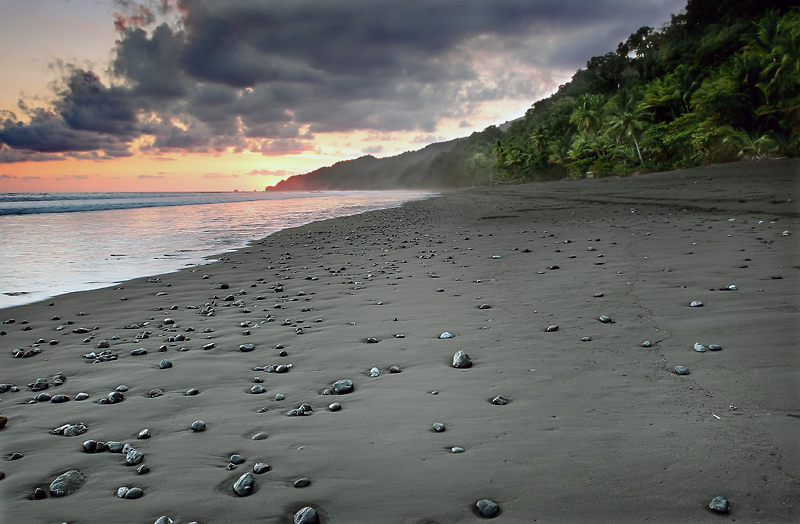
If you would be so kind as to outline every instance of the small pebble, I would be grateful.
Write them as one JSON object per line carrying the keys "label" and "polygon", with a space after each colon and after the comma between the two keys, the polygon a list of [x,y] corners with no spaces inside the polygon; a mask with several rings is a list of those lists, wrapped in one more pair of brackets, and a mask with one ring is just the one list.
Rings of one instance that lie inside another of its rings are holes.
{"label": "small pebble", "polygon": [[642,343],[642,347],[648,348],[652,346],[652,343],[648,340],[647,340]]}
{"label": "small pebble", "polygon": [[482,499],[477,502],[476,506],[479,514],[485,518],[492,518],[498,515],[500,509],[498,505],[494,502],[488,499]]}
{"label": "small pebble", "polygon": [[337,380],[333,385],[333,389],[336,394],[344,394],[351,393],[354,388],[353,382],[348,379]]}
{"label": "small pebble", "polygon": [[695,343],[693,347],[695,351],[700,352],[704,352],[706,351],[706,347],[699,343]]}
{"label": "small pebble", "polygon": [[693,301],[690,303],[690,307],[703,307],[704,304],[700,301]]}
{"label": "small pebble", "polygon": [[679,365],[674,367],[675,371],[678,375],[687,375],[690,373],[689,369],[684,366]]}
{"label": "small pebble", "polygon": [[394,374],[401,373],[401,369],[399,366],[395,365],[394,365],[389,368],[389,372],[392,374]]}
{"label": "small pebble", "polygon": [[167,359],[163,359],[159,364],[159,368],[162,369],[164,369],[171,368],[173,364],[168,360]]}
{"label": "small pebble", "polygon": [[141,464],[136,470],[139,475],[145,474],[149,472],[150,468],[145,464]]}
{"label": "small pebble", "polygon": [[592,338],[588,336],[584,336],[586,337],[582,337],[581,341],[586,342],[588,342],[592,340]]}
{"label": "small pebble", "polygon": [[233,487],[234,492],[239,496],[242,497],[250,495],[253,491],[254,487],[254,479],[252,473],[248,472],[241,475],[234,484]]}
{"label": "small pebble", "polygon": [[269,471],[271,469],[269,465],[263,462],[257,462],[253,467],[253,472],[257,474],[262,474]]}
{"label": "small pebble", "polygon": [[186,391],[185,395],[188,396],[194,396],[198,394],[199,394],[199,390],[195,388],[190,388],[190,389]]}
{"label": "small pebble", "polygon": [[456,454],[465,452],[465,449],[461,447],[455,446],[457,447],[453,447],[449,450],[453,453]]}
{"label": "small pebble", "polygon": [[439,339],[449,339],[454,337],[454,335],[448,332],[443,332],[439,337]]}
{"label": "small pebble", "polygon": [[446,428],[444,424],[439,422],[435,422],[432,427],[435,432],[444,432]]}
{"label": "small pebble", "polygon": [[318,524],[319,520],[318,516],[316,512],[313,508],[309,507],[304,507],[296,512],[293,518],[294,524]]}
{"label": "small pebble", "polygon": [[339,403],[333,403],[328,406],[328,408],[329,410],[335,412],[341,410],[341,404]]}
{"label": "small pebble", "polygon": [[723,513],[727,513],[729,508],[729,504],[727,499],[721,496],[717,496],[711,501],[709,505],[709,509],[714,510],[712,511]]}
{"label": "small pebble", "polygon": [[491,403],[497,405],[504,405],[508,404],[509,400],[508,398],[502,395],[498,395],[491,400]]}
{"label": "small pebble", "polygon": [[612,319],[606,315],[601,315],[598,319],[600,322],[605,323],[611,323],[612,321]]}
{"label": "small pebble", "polygon": [[708,347],[709,350],[714,351],[718,351],[722,349],[722,348],[720,345],[716,344],[710,344]]}
{"label": "small pebble", "polygon": [[191,430],[195,432],[201,432],[206,430],[206,423],[202,421],[198,420],[191,424]]}
{"label": "small pebble", "polygon": [[371,368],[369,373],[370,375],[370,377],[378,377],[380,374],[380,370],[376,367],[372,367],[374,368]]}
{"label": "small pebble", "polygon": [[472,362],[470,358],[463,350],[460,350],[454,354],[452,361],[452,367],[457,368],[468,368],[472,366]]}
{"label": "small pebble", "polygon": [[305,478],[301,478],[294,481],[293,486],[296,488],[301,488],[309,486],[311,483],[310,479],[303,477]]}
{"label": "small pebble", "polygon": [[261,432],[256,434],[250,439],[255,440],[263,440],[267,438],[268,438],[268,434],[264,432]]}
{"label": "small pebble", "polygon": [[149,439],[151,436],[150,430],[146,428],[140,431],[137,436],[138,439]]}
{"label": "small pebble", "polygon": [[559,325],[550,325],[544,330],[547,332],[555,332],[559,330]]}

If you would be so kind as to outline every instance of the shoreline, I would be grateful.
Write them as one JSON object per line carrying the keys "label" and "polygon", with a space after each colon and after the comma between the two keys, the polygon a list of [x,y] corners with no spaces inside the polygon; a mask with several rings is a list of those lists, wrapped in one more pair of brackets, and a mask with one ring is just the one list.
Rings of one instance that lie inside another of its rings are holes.
{"label": "shoreline", "polygon": [[[474,503],[488,497],[501,507],[497,522],[718,522],[708,503],[719,494],[730,500],[730,518],[742,521],[791,522],[800,516],[800,460],[797,447],[800,365],[798,343],[798,160],[768,160],[635,176],[443,192],[440,197],[281,230],[206,265],[1,310],[4,351],[0,381],[22,390],[0,392],[0,411],[9,421],[0,431],[4,456],[0,494],[2,522],[112,522],[151,523],[164,514],[181,524],[248,519],[286,523],[304,505],[316,509],[323,522],[479,522]],[[142,452],[150,471],[141,475],[118,454],[82,452],[84,439],[126,442]],[[72,495],[33,500],[33,493],[70,468],[83,472],[87,482]],[[238,498],[231,485],[260,461],[271,470],[254,476],[255,493]],[[36,394],[26,385],[46,377],[49,394],[67,394],[69,402],[28,404]],[[118,359],[95,364],[83,357],[103,340]],[[89,426],[84,436],[52,435],[54,427],[79,422]],[[340,378],[354,381],[352,394],[323,395]],[[118,487],[142,487],[145,496],[132,501],[115,496]],[[458,349],[471,356],[473,367],[455,370],[450,362]],[[111,406],[96,403],[123,384],[125,400]],[[12,349],[42,349],[30,358],[12,358]],[[313,408],[313,415],[287,416],[305,402]],[[695,352],[694,343],[721,345],[720,351]],[[197,434],[188,428],[195,419],[206,422],[208,430]],[[269,373],[264,366],[291,365],[286,373]],[[673,373],[676,365],[689,367],[689,376]],[[499,394],[510,400],[505,406],[491,403]],[[60,386],[51,379],[60,371],[67,378]],[[234,453],[246,461],[228,469]],[[301,477],[311,480],[306,488],[293,485]],[[147,427],[152,438],[136,438]],[[174,366],[159,369],[164,358]]]}

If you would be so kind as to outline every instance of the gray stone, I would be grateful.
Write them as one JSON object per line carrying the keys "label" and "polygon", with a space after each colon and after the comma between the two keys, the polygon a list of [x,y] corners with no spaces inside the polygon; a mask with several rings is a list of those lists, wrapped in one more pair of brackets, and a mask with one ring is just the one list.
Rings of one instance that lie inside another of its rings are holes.
{"label": "gray stone", "polygon": [[294,481],[293,486],[296,488],[301,488],[309,486],[311,483],[310,479],[304,477]]}
{"label": "gray stone", "polygon": [[249,344],[241,344],[239,347],[239,351],[244,352],[250,352],[254,350],[255,348],[255,344],[251,344],[247,343]]}
{"label": "gray stone", "polygon": [[86,478],[79,470],[70,470],[58,476],[58,477],[51,482],[49,489],[52,496],[65,496],[74,492],[84,485]]}
{"label": "gray stone", "polygon": [[262,474],[269,471],[271,469],[269,465],[267,463],[261,462],[257,462],[253,467],[253,472],[257,474]]}
{"label": "gray stone", "polygon": [[239,479],[234,483],[233,488],[234,491],[238,496],[243,497],[252,494],[254,487],[254,478],[251,472],[247,472],[239,477]]}
{"label": "gray stone", "polygon": [[717,496],[710,502],[709,507],[712,511],[723,513],[727,513],[729,509],[729,504],[727,499],[721,496]]}
{"label": "gray stone", "polygon": [[675,366],[675,372],[679,375],[687,375],[690,373],[689,369],[683,366],[677,365],[679,366]]}
{"label": "gray stone", "polygon": [[348,379],[337,380],[333,385],[333,391],[337,394],[345,394],[350,393],[354,390],[354,385],[352,381]]}
{"label": "gray stone", "polygon": [[605,323],[612,323],[613,321],[611,318],[606,315],[601,315],[598,319],[600,322]]}
{"label": "gray stone", "polygon": [[498,395],[491,400],[491,403],[497,405],[504,405],[508,404],[509,400],[508,398],[502,395]]}
{"label": "gray stone", "polygon": [[477,502],[476,506],[479,514],[485,518],[493,518],[499,514],[500,509],[498,505],[494,502],[488,499],[482,499]]}
{"label": "gray stone", "polygon": [[432,427],[435,432],[444,432],[446,428],[444,424],[439,422],[435,422]]}
{"label": "gray stone", "polygon": [[460,350],[454,354],[452,363],[452,367],[457,368],[469,368],[472,366],[472,362],[470,358],[463,350]]}
{"label": "gray stone", "polygon": [[295,524],[318,524],[319,520],[318,516],[316,512],[313,508],[309,507],[304,507],[296,512],[293,520]]}
{"label": "gray stone", "polygon": [[162,369],[172,368],[172,363],[168,360],[167,359],[163,359],[159,364],[159,368]]}
{"label": "gray stone", "polygon": [[241,464],[245,462],[245,460],[241,455],[235,454],[230,457],[230,463],[236,464],[237,465]]}
{"label": "gray stone", "polygon": [[201,432],[206,430],[206,423],[202,421],[198,420],[191,424],[191,430],[197,432]]}
{"label": "gray stone", "polygon": [[144,457],[142,453],[135,449],[131,449],[126,453],[126,457],[125,461],[127,466],[132,466],[141,463]]}

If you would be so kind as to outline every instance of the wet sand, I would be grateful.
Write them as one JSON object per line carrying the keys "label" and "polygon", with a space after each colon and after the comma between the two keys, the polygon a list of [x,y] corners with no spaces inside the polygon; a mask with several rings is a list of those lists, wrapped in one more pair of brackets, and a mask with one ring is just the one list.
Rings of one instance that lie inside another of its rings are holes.
{"label": "wet sand", "polygon": [[[274,234],[210,265],[0,311],[0,382],[20,388],[0,394],[0,411],[9,421],[0,431],[0,523],[152,523],[165,514],[177,523],[266,522],[289,523],[297,510],[310,505],[323,523],[463,523],[484,521],[474,507],[480,498],[498,503],[497,522],[793,522],[800,518],[800,347],[798,160],[767,160],[624,178],[556,182],[454,192],[398,208],[320,222]],[[85,440],[126,442],[142,453],[150,472],[140,475],[119,453],[81,451]],[[73,468],[85,475],[86,483],[71,495],[34,500],[34,491]],[[233,483],[260,461],[271,468],[254,476],[255,492],[242,498],[233,492]],[[68,403],[30,402],[37,394],[28,386],[39,378],[49,379],[48,395],[68,395]],[[85,434],[72,437],[51,434],[54,428],[79,421],[89,426]],[[117,360],[93,363],[100,341],[107,341]],[[133,501],[116,497],[118,487],[141,487],[145,495]],[[731,511],[723,515],[707,509],[714,496],[727,497]],[[470,369],[452,368],[453,354],[462,349],[473,360]],[[339,379],[353,380],[350,394],[323,394]],[[98,402],[123,384],[124,401],[107,405]],[[309,416],[286,415],[306,402],[314,409]],[[13,358],[13,350],[42,349],[29,358]],[[694,343],[721,345],[721,350],[694,351]],[[207,423],[204,433],[189,430],[196,419]],[[244,457],[242,465],[228,466],[233,453]],[[61,386],[51,384],[58,371],[67,378]],[[265,393],[250,393],[259,376]],[[498,394],[508,398],[506,406],[491,403]],[[284,374],[263,368],[292,365]],[[293,487],[300,477],[311,480],[307,487]],[[674,373],[677,365],[688,367],[688,376]],[[136,438],[147,427],[152,437]]]}

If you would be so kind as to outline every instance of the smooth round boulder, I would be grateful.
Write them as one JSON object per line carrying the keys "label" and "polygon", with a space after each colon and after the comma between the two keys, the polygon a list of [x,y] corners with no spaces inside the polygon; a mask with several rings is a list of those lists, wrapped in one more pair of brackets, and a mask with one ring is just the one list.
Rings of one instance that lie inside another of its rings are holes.
{"label": "smooth round boulder", "polygon": [[452,363],[452,367],[457,368],[469,368],[472,366],[472,362],[470,358],[463,350],[460,350],[454,354]]}

